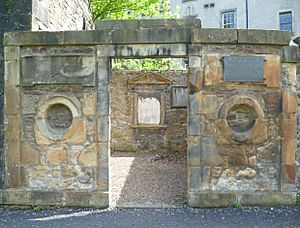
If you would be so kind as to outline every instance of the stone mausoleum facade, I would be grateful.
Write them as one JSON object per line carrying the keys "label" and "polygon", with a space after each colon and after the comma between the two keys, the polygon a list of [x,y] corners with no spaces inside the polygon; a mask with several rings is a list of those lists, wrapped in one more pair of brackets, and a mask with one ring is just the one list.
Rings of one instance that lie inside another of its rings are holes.
{"label": "stone mausoleum facade", "polygon": [[[188,167],[188,204],[193,207],[215,207],[232,206],[238,203],[245,205],[292,205],[297,203],[299,163],[295,160],[297,149],[297,93],[296,66],[297,48],[288,46],[291,35],[287,32],[250,30],[202,29],[199,20],[139,20],[137,21],[100,22],[94,31],[39,32],[19,32],[6,34],[4,39],[5,51],[5,184],[0,193],[1,204],[24,204],[109,207],[109,159],[112,140],[118,134],[111,129],[117,117],[113,115],[114,101],[112,97],[124,89],[129,89],[128,98],[133,106],[132,111],[127,121],[134,132],[143,131],[168,131],[168,116],[173,104],[186,107],[187,114],[182,111],[182,128],[186,128]],[[170,76],[153,72],[128,74],[122,82],[115,81],[110,62],[112,58],[166,58],[188,58],[188,74],[183,82],[174,72],[175,80],[170,80]],[[152,105],[149,117],[145,104]],[[168,141],[176,143],[171,134]],[[179,96],[165,96],[173,92]],[[188,94],[186,103],[183,95]],[[112,88],[112,82],[119,85]]]}
{"label": "stone mausoleum facade", "polygon": [[150,71],[146,72],[113,70],[111,74],[110,89],[111,130],[111,151],[134,152],[156,152],[160,151],[171,152],[187,152],[187,80],[188,76],[186,71],[168,71],[164,72]]}

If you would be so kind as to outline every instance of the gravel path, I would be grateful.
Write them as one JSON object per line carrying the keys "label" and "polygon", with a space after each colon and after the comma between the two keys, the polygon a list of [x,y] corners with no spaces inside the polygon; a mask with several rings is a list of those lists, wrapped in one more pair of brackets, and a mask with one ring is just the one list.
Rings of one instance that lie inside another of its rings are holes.
{"label": "gravel path", "polygon": [[186,194],[187,178],[186,169],[186,153],[163,153],[159,154],[155,153],[135,153],[113,152],[110,161],[110,166],[111,176],[110,183],[111,201],[110,203],[111,207],[157,207],[161,208],[168,207],[178,207],[183,206],[186,202]]}

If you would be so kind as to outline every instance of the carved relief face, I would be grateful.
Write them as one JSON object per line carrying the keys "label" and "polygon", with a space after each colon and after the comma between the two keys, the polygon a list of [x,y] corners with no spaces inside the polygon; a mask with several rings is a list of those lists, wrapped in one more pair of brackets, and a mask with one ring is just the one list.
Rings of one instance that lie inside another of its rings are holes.
{"label": "carved relief face", "polygon": [[53,130],[62,131],[64,131],[68,129],[72,124],[73,117],[72,113],[69,108],[65,105],[61,104],[55,104],[51,106],[50,106],[47,111],[47,118],[46,116],[49,125]]}
{"label": "carved relief face", "polygon": [[232,107],[229,111],[226,119],[229,126],[233,131],[238,132],[245,132],[250,130],[254,125],[257,118],[257,114],[254,108],[250,106],[244,104],[240,104]]}

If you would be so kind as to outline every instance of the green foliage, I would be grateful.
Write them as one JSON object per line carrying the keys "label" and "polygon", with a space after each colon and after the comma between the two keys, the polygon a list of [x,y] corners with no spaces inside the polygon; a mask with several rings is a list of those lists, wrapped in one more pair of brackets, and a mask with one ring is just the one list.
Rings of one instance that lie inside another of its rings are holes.
{"label": "green foliage", "polygon": [[113,69],[116,70],[129,70],[142,71],[140,70],[149,71],[160,71],[179,70],[185,70],[185,69],[180,61],[180,59],[174,60],[176,59],[164,58],[158,58],[154,59],[150,58],[145,58],[143,59],[114,59],[113,62]]}
{"label": "green foliage", "polygon": [[34,212],[39,212],[45,209],[44,208],[43,206],[36,205],[38,206],[34,206],[33,209]]}
{"label": "green foliage", "polygon": [[94,20],[111,20],[130,19],[147,18],[151,18],[159,16],[161,18],[173,18],[177,16],[170,14],[170,7],[169,0],[90,0],[90,4]]}
{"label": "green foliage", "polygon": [[242,206],[240,202],[237,202],[235,206],[237,208],[242,208]]}

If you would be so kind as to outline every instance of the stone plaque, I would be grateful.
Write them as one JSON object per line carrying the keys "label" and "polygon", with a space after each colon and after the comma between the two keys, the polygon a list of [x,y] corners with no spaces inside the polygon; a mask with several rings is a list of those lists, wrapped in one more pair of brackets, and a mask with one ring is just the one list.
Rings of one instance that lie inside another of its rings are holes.
{"label": "stone plaque", "polygon": [[172,87],[172,108],[178,108],[187,107],[188,101],[188,91],[187,87],[183,86],[174,86],[176,87]]}
{"label": "stone plaque", "polygon": [[231,82],[263,82],[263,71],[264,57],[252,56],[225,56],[224,59],[224,81]]}
{"label": "stone plaque", "polygon": [[95,86],[95,58],[92,56],[36,56],[34,57],[28,57],[22,58],[22,86],[31,86],[41,84],[78,84],[84,86]]}

